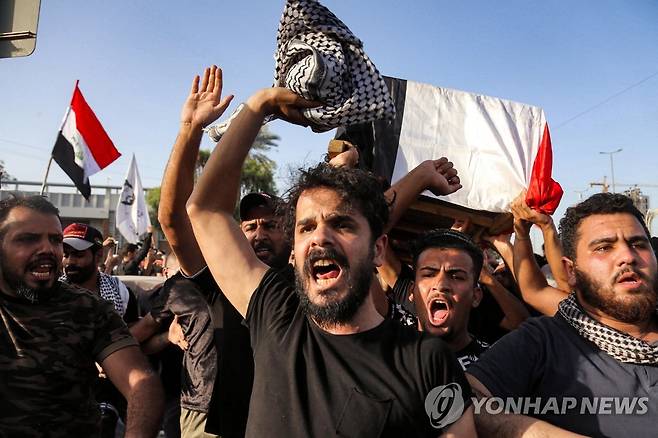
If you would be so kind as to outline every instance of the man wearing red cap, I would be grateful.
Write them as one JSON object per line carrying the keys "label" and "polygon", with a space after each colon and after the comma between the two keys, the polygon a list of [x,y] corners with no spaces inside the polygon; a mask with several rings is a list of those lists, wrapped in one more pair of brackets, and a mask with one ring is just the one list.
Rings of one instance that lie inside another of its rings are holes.
{"label": "man wearing red cap", "polygon": [[73,223],[63,230],[63,237],[64,250],[63,265],[64,275],[61,280],[89,290],[99,295],[103,298],[113,303],[115,309],[127,323],[136,321],[138,317],[137,306],[135,297],[129,290],[118,278],[99,272],[98,268],[103,255],[103,238],[101,233],[95,228],[83,223]]}

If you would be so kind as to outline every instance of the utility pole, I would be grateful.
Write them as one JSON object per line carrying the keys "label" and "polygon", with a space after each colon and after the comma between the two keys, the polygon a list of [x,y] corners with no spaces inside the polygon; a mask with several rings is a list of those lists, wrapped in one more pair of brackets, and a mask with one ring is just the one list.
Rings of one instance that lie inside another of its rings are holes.
{"label": "utility pole", "polygon": [[613,159],[613,155],[623,150],[622,148],[618,148],[617,150],[606,152],[599,152],[599,154],[608,155],[609,155],[610,159],[611,174],[612,184],[612,192],[615,193],[615,181],[614,170]]}

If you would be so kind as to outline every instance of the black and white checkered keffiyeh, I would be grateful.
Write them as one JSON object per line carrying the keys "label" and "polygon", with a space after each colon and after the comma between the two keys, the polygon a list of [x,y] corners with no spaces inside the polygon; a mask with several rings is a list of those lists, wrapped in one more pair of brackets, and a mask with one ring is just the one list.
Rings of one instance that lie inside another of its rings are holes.
{"label": "black and white checkered keffiyeh", "polygon": [[606,353],[623,363],[647,364],[658,365],[658,346],[650,344],[599,322],[589,316],[578,303],[574,293],[559,303],[559,312],[571,326],[575,328],[581,336],[590,341]]}
{"label": "black and white checkered keffiyeh", "polygon": [[[99,295],[105,300],[111,302],[119,315],[123,317],[126,311],[129,298],[129,293],[126,286],[116,277],[99,272],[98,281]],[[65,274],[60,277],[60,281],[70,283],[70,282]]]}
{"label": "black and white checkered keffiyeh", "polygon": [[113,303],[116,311],[122,316],[125,314],[127,307],[127,296],[127,290],[125,294],[121,287],[125,287],[118,278],[103,273],[99,273],[99,286],[100,294],[102,298]]}
{"label": "black and white checkered keffiyeh", "polygon": [[[288,0],[284,9],[277,36],[277,49],[275,55],[275,69],[274,86],[288,88],[305,99],[323,102],[321,107],[302,110],[314,132],[323,132],[341,126],[347,126],[382,119],[393,119],[395,115],[394,104],[383,78],[364,51],[362,42],[352,34],[348,27],[331,12],[316,0]],[[218,141],[239,109],[227,121],[209,128],[208,132],[213,141]]]}

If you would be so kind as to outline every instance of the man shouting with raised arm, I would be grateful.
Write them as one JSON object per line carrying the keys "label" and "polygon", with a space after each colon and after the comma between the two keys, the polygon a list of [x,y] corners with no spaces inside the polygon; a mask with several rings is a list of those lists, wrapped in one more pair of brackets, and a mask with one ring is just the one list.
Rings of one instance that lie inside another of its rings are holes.
{"label": "man shouting with raised arm", "polygon": [[459,366],[443,341],[416,332],[383,318],[375,309],[370,292],[373,270],[380,264],[387,242],[383,229],[388,217],[388,207],[377,179],[364,171],[320,165],[301,173],[289,196],[286,222],[292,241],[296,284],[259,260],[232,216],[238,190],[242,164],[265,117],[273,114],[297,124],[305,124],[300,109],[317,106],[280,87],[259,91],[247,101],[215,149],[188,203],[187,208],[196,239],[213,276],[229,300],[245,317],[250,333],[255,362],[255,374],[246,436],[318,437],[331,435],[348,436],[475,436],[469,387]]}

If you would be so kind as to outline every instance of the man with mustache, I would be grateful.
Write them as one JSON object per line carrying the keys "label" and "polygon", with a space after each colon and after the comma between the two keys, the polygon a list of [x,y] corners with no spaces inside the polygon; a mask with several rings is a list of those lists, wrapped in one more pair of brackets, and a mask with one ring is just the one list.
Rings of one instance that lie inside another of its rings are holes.
{"label": "man with mustache", "polygon": [[132,323],[138,319],[138,313],[136,299],[133,293],[118,278],[99,272],[98,268],[103,256],[103,238],[101,232],[89,225],[81,223],[72,223],[63,230],[63,241],[64,247],[63,268],[64,274],[62,281],[87,289],[112,302],[116,310],[123,318],[126,323]]}
{"label": "man with mustache", "polygon": [[[552,317],[535,318],[500,340],[468,369],[469,379],[480,399],[475,406],[483,403],[481,412],[476,406],[476,422],[480,431],[493,436],[537,436],[541,433],[551,436],[571,436],[575,433],[590,436],[646,436],[654,430],[658,414],[658,322],[656,312],[657,264],[643,216],[634,206],[630,198],[619,194],[601,193],[569,208],[559,225],[564,255],[563,261],[573,293],[559,304],[558,312]],[[486,409],[485,397],[526,398],[526,405],[512,415],[494,415]],[[516,239],[528,239],[530,223],[515,219]]]}
{"label": "man with mustache", "polygon": [[100,364],[109,378],[128,401],[126,437],[156,437],[162,410],[162,391],[159,381],[111,303],[84,289],[58,281],[63,255],[62,243],[63,237],[58,210],[42,196],[11,198],[0,201],[0,395],[0,431],[6,436],[42,436],[63,437],[99,435],[100,410],[92,393],[98,374],[95,363]]}
{"label": "man with mustache", "polygon": [[[383,231],[388,218],[388,206],[378,179],[364,171],[322,164],[302,172],[289,193],[284,227],[292,242],[296,285],[274,268],[270,268],[258,259],[232,216],[244,160],[265,118],[271,114],[299,124],[306,124],[301,110],[319,105],[303,99],[285,88],[269,88],[256,93],[243,106],[213,152],[187,204],[187,209],[197,242],[212,274],[226,296],[245,318],[254,352],[255,372],[246,436],[318,437],[323,436],[475,436],[469,390],[459,366],[443,341],[383,318],[375,307],[371,291],[373,271],[382,261],[387,239]],[[211,82],[218,83],[216,66],[211,68]]]}

